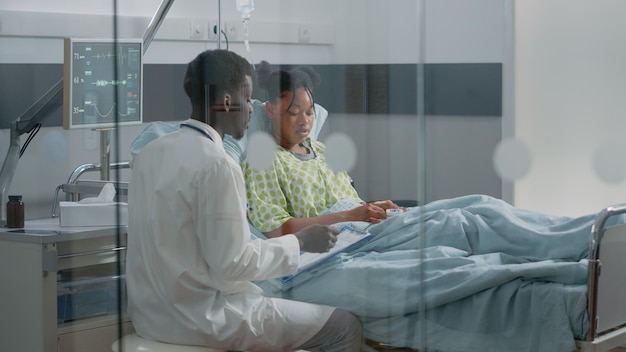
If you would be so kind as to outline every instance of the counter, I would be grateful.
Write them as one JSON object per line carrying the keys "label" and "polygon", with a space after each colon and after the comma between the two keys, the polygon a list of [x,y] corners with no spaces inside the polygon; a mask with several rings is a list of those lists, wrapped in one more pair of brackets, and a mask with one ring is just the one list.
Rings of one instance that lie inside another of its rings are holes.
{"label": "counter", "polygon": [[111,235],[118,232],[125,233],[127,229],[123,226],[115,227],[116,226],[97,227],[61,227],[58,218],[45,218],[47,219],[29,220],[25,221],[25,228],[0,228],[0,241],[11,241],[43,244],[64,241],[92,238]]}

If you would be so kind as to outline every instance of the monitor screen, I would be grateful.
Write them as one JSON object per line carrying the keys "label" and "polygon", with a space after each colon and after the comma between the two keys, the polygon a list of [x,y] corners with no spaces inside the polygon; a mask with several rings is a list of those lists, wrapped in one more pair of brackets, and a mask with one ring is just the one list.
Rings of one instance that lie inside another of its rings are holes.
{"label": "monitor screen", "polygon": [[128,125],[141,124],[142,118],[143,41],[139,39],[134,40],[124,39],[114,40],[110,39],[65,38],[64,51],[64,129],[85,128],[109,128],[119,125]]}

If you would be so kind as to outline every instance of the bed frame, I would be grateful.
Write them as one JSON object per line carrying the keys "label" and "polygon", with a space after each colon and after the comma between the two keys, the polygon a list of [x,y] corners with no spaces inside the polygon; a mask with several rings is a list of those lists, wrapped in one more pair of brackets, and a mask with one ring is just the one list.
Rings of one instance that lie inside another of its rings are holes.
{"label": "bed frame", "polygon": [[605,208],[597,216],[591,232],[588,277],[587,309],[590,322],[586,340],[577,342],[579,352],[604,352],[620,346],[626,346],[626,263],[623,259],[626,253],[626,224],[606,227],[607,220],[611,217],[626,213],[626,203]]}

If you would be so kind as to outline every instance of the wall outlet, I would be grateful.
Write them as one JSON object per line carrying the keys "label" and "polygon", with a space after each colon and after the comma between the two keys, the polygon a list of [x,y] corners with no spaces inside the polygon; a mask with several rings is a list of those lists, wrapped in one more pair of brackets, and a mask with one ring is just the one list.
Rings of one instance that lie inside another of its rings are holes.
{"label": "wall outlet", "polygon": [[241,26],[240,22],[234,21],[232,22],[225,22],[223,31],[224,30],[225,34],[227,37],[228,41],[232,41],[236,40],[239,36],[239,35],[241,31],[240,25]]}
{"label": "wall outlet", "polygon": [[309,43],[311,40],[311,30],[312,30],[311,26],[304,25],[300,25],[299,28],[298,42],[301,43]]}
{"label": "wall outlet", "polygon": [[205,33],[207,33],[207,24],[205,20],[197,20],[194,19],[190,20],[190,39],[204,39],[205,37]]}

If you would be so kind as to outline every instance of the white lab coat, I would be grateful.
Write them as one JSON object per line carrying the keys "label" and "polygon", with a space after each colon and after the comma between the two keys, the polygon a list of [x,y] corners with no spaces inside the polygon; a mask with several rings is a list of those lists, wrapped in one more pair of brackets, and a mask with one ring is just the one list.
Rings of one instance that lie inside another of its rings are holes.
{"label": "white lab coat", "polygon": [[212,136],[212,141],[197,130],[184,127],[147,144],[134,161],[129,189],[129,217],[127,267],[128,311],[138,333],[147,338],[173,343],[200,345],[225,349],[277,351],[297,347],[315,335],[329,318],[335,308],[273,298],[262,297],[262,289],[250,282],[292,274],[298,265],[299,247],[296,236],[288,235],[273,239],[251,241],[246,215],[245,185],[240,167],[225,153],[220,135],[211,126],[189,119],[185,123],[201,128]]}

